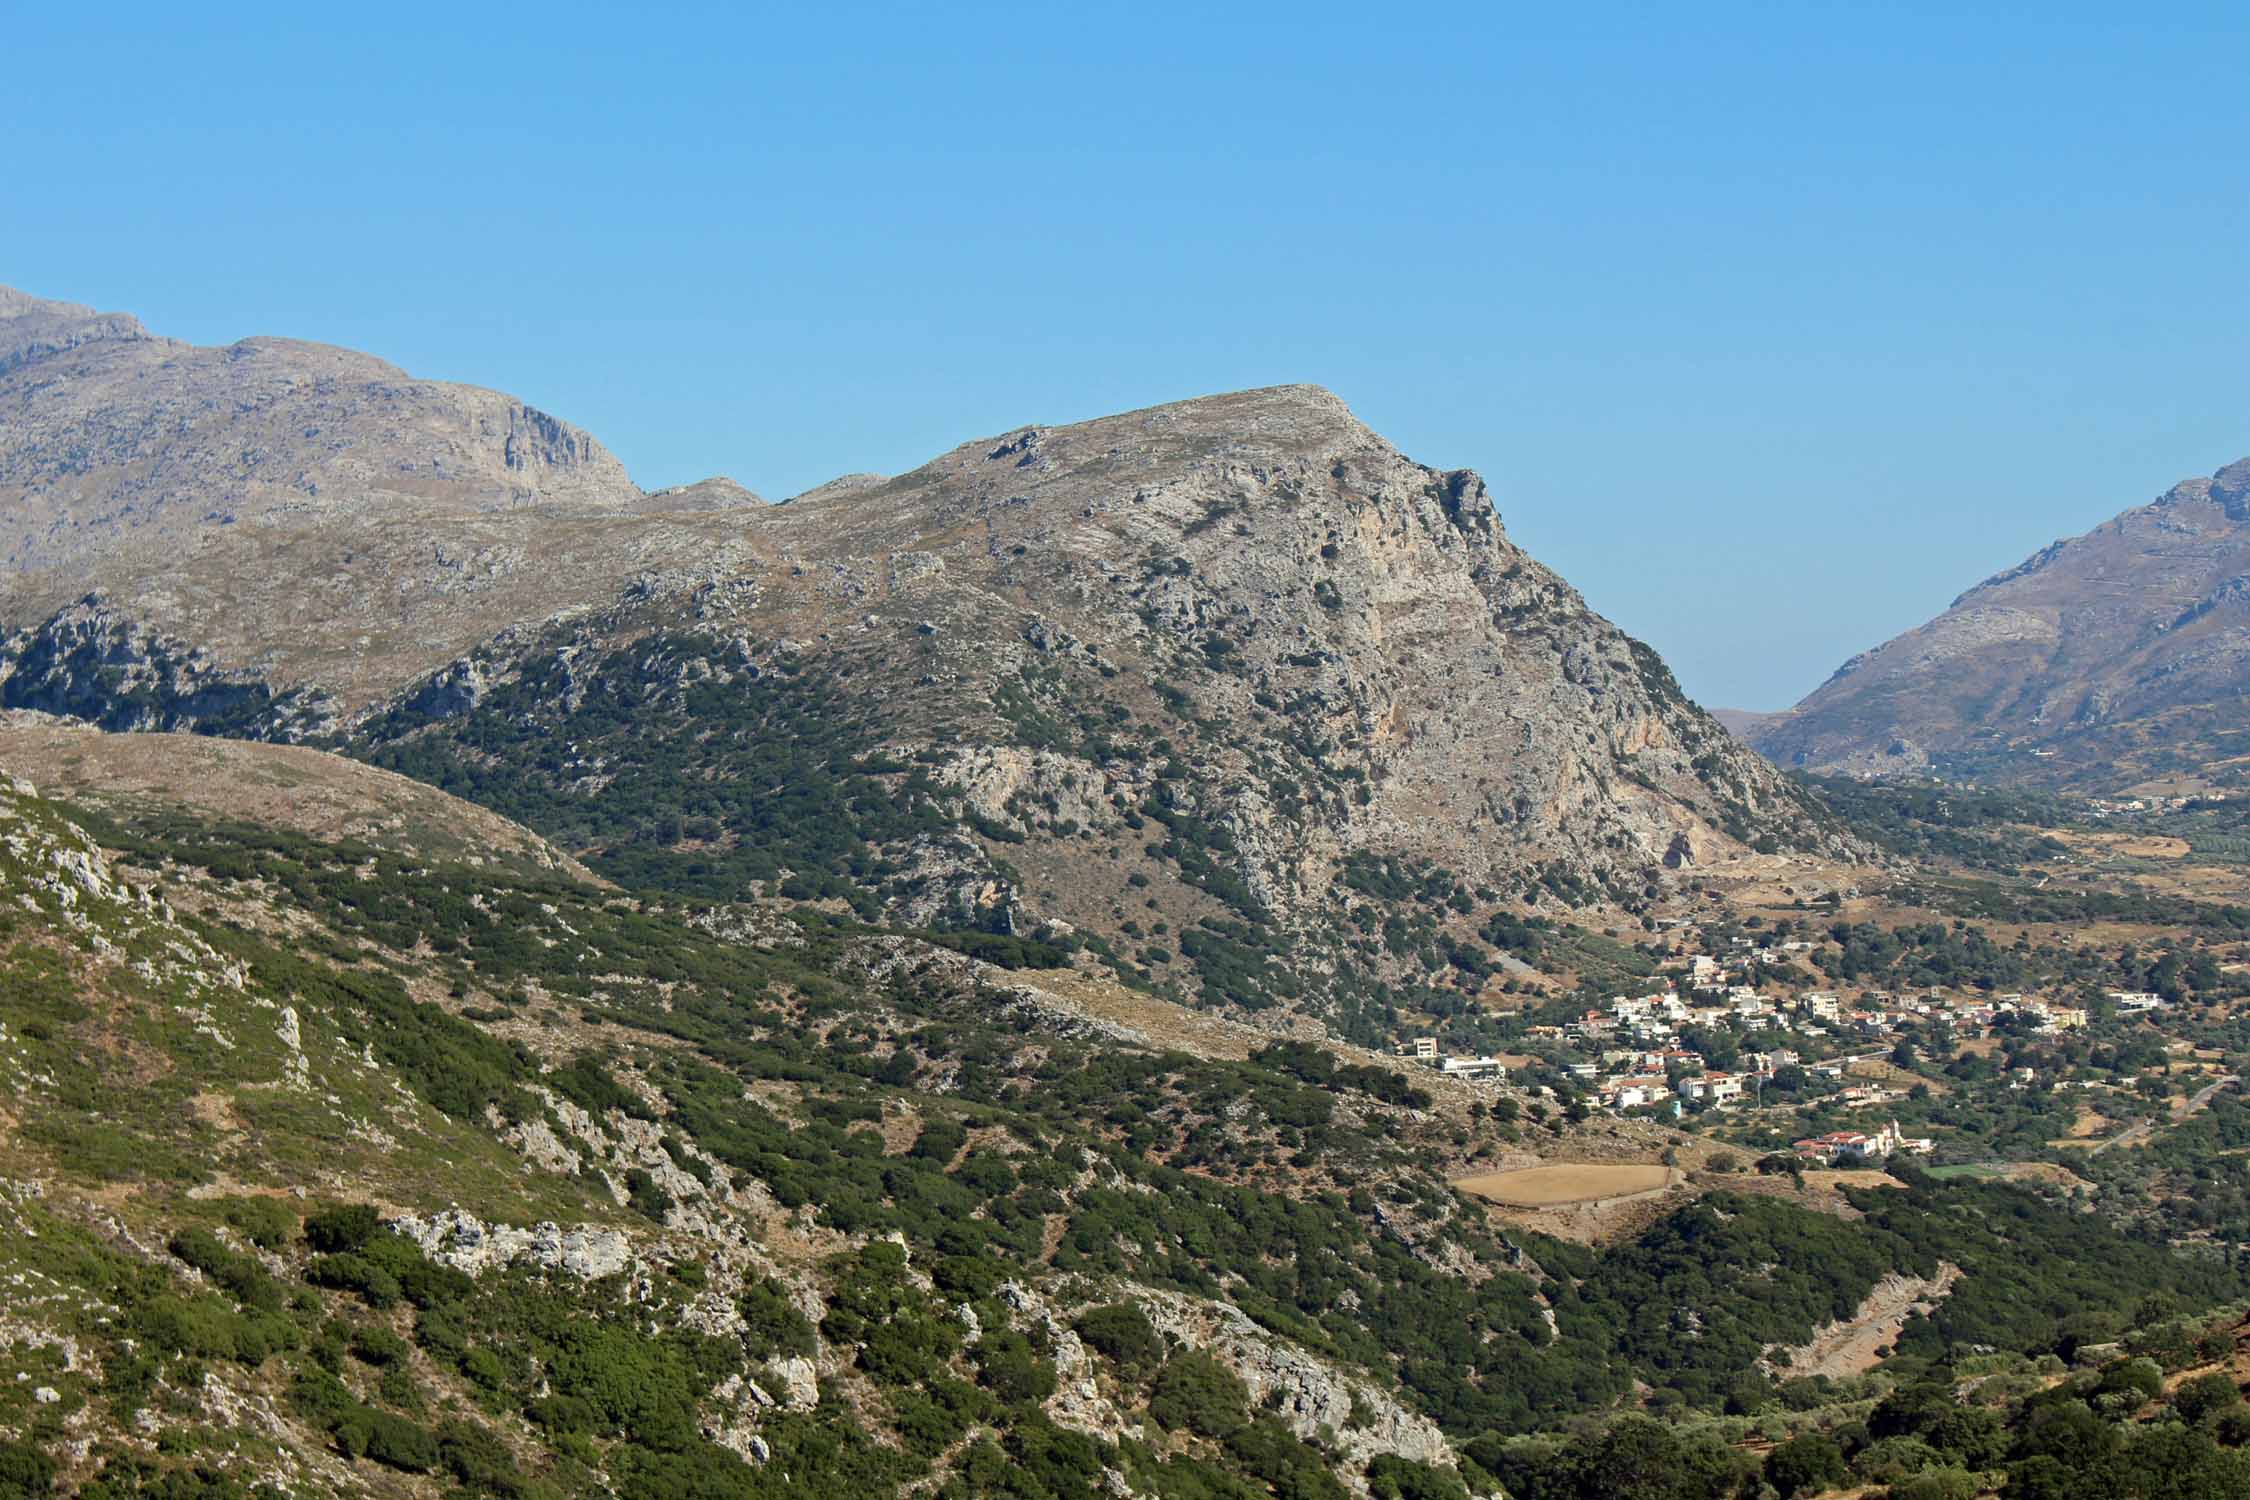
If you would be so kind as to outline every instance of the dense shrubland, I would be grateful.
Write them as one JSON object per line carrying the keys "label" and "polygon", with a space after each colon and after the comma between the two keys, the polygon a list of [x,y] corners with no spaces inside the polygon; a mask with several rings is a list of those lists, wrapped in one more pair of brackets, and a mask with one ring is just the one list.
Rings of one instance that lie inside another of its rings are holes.
{"label": "dense shrubland", "polygon": [[[1235,1063],[1118,1045],[1024,1019],[956,957],[829,917],[788,923],[764,945],[715,938],[705,912],[658,898],[418,864],[409,856],[153,814],[103,834],[139,870],[194,900],[193,931],[337,1055],[368,1056],[424,1109],[429,1131],[384,1158],[399,1195],[460,1190],[487,1131],[558,1123],[547,1100],[651,1130],[696,1188],[754,1191],[835,1245],[794,1289],[761,1273],[740,1282],[725,1336],[687,1315],[713,1274],[701,1256],[611,1284],[518,1268],[473,1279],[429,1261],[363,1203],[295,1206],[253,1193],[167,1194],[156,1262],[35,1208],[43,1256],[110,1309],[78,1327],[104,1351],[91,1401],[122,1425],[147,1403],[208,1434],[178,1402],[210,1368],[249,1371],[336,1455],[487,1494],[759,1494],[865,1494],[926,1478],[939,1494],[1082,1495],[1109,1469],[1153,1496],[1335,1494],[1342,1448],[1246,1402],[1226,1366],[1153,1331],[1137,1289],[1215,1299],[1434,1419],[1468,1455],[1459,1475],[1388,1458],[1345,1475],[1380,1495],[1454,1495],[1502,1476],[1520,1493],[1652,1495],[1752,1461],[1697,1428],[1788,1408],[1758,1358],[1855,1307],[1882,1274],[1963,1265],[1963,1288],[1898,1340],[1915,1369],[1985,1346],[2045,1356],[2130,1325],[2154,1297],[2182,1313],[2241,1292],[2235,1274],[2002,1186],[1928,1181],[1859,1200],[1856,1224],[1770,1198],[1711,1196],[1602,1253],[1495,1228],[1425,1165],[1456,1145],[1409,1075],[1284,1041]],[[76,1039],[90,1017],[27,919],[8,918],[0,1014],[32,1067],[83,1081],[46,1103],[41,1140],[67,1174],[143,1147],[123,1176],[210,1185],[213,1159],[188,1140],[171,1156],[103,1115],[119,1059]],[[1139,1436],[1107,1440],[1055,1425],[1053,1330],[1001,1294],[1013,1282],[1059,1300]],[[761,1462],[713,1439],[714,1391],[824,1349],[843,1356],[813,1404],[760,1417]],[[230,1493],[218,1437],[106,1453],[102,1493]],[[578,1212],[654,1233],[679,1204],[639,1167],[541,1190],[580,1194]],[[1642,1405],[1687,1424],[1630,1426],[1600,1444],[1535,1436]],[[273,1113],[258,1144],[278,1182],[299,1120]],[[36,1477],[41,1427],[4,1461]],[[291,936],[229,915],[290,911]],[[244,1179],[260,1158],[239,1144],[226,1169]],[[1825,1451],[1804,1445],[1789,1460],[1816,1474]],[[189,1027],[145,1043],[186,1048]]]}

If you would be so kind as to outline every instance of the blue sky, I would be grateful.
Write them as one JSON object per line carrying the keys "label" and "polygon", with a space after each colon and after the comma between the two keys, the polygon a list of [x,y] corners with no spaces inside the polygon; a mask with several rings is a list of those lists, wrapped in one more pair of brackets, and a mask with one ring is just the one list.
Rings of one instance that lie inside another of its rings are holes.
{"label": "blue sky", "polygon": [[594,430],[651,488],[721,471],[776,497],[850,469],[900,470],[969,437],[1241,386],[1315,380],[1417,459],[1484,472],[1514,535],[1659,649],[1705,703],[1770,708],[1795,700],[1849,655],[1925,618],[1977,579],[2185,478],[2250,453],[2250,91],[2240,85],[2250,26],[2240,8],[1866,5],[1024,7],[961,6],[273,8],[0,4],[9,85],[0,102],[0,284],[138,313],[156,330],[206,343],[271,332],[358,346],[422,374],[506,388]]}

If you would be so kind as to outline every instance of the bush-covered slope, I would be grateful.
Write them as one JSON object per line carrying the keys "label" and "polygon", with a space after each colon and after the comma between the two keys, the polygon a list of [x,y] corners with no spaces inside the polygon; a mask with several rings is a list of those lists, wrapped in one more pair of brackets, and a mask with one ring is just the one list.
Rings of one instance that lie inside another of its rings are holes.
{"label": "bush-covered slope", "polygon": [[[2008,1189],[1923,1185],[1856,1224],[1769,1200],[1710,1198],[1606,1253],[1499,1233],[1431,1167],[1521,1127],[1300,1043],[1217,1062],[1124,1043],[956,951],[809,912],[679,903],[137,807],[118,823],[16,789],[0,792],[1,1279],[19,1290],[0,1324],[0,1473],[58,1476],[93,1493],[457,1489],[476,1494],[1085,1494],[1120,1484],[1143,1496],[1443,1494],[1489,1483],[1474,1446],[1639,1404],[1710,1415],[1772,1399],[1757,1358],[1855,1306],[1879,1276],[1953,1258],[2007,1310],[2050,1257],[2131,1267],[2130,1284],[2070,1287],[2088,1308],[2162,1292],[2191,1307],[2239,1289],[2225,1267],[2134,1244]],[[2045,1347],[2052,1326],[1966,1297],[1910,1340],[1916,1348]]]}

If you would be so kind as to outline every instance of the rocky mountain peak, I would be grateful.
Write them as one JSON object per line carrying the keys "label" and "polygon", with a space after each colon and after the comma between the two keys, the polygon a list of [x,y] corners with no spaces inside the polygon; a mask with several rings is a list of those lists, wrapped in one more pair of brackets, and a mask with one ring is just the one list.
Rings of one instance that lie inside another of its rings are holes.
{"label": "rocky mountain peak", "polygon": [[1356,487],[1373,497],[1402,475],[1427,476],[1356,419],[1342,401],[1317,385],[1290,385],[1201,397],[1061,426],[1026,426],[968,442],[906,474],[886,479],[854,475],[798,497],[774,517],[776,540],[796,554],[821,557],[929,549],[1031,558],[1066,554],[1083,560],[1135,550],[1168,524],[1186,535],[1200,535],[1227,520],[1226,537],[1271,529],[1290,508]]}
{"label": "rocky mountain peak", "polygon": [[[351,349],[262,336],[211,349],[149,336],[134,318],[8,293],[0,303],[0,625],[26,626],[95,587],[132,603],[146,622],[228,656],[231,667],[289,671],[313,634],[391,658],[387,628],[426,610],[433,596],[457,592],[465,573],[490,581],[511,574],[562,514],[618,515],[643,498],[620,463],[584,430],[498,391],[413,378],[395,366]],[[505,618],[536,617],[571,601],[539,590],[497,606]],[[440,631],[440,653],[482,637]],[[303,591],[316,580],[332,597],[309,608]],[[484,621],[450,601],[470,632]],[[373,597],[352,599],[362,578]],[[379,679],[388,661],[364,664]],[[404,676],[432,664],[413,659]]]}
{"label": "rocky mountain peak", "polygon": [[261,339],[140,362],[127,345],[52,356],[68,380],[0,380],[0,486],[17,485],[16,569],[0,657],[0,701],[108,725],[323,740],[504,810],[631,881],[668,880],[726,900],[755,887],[845,900],[868,915],[1024,932],[1050,922],[1125,939],[1140,921],[1170,923],[1203,997],[1257,1006],[1293,996],[1273,958],[1374,891],[1441,887],[1464,924],[1549,904],[1645,907],[1682,866],[1730,848],[1829,845],[1817,811],[1685,698],[1655,652],[1623,635],[1505,534],[1482,479],[1409,460],[1325,389],[1301,384],[1214,395],[1058,426],[1026,425],[963,444],[901,476],[848,478],[776,507],[721,479],[649,497],[581,430],[497,393],[414,380],[347,351]]}
{"label": "rocky mountain peak", "polygon": [[2230,520],[2240,523],[2250,520],[2250,457],[2220,468],[2211,478],[2208,491],[2210,499],[2221,506]]}
{"label": "rocky mountain peak", "polygon": [[36,298],[11,288],[0,286],[0,375],[42,358],[97,342],[146,342],[151,337],[137,319],[125,314],[102,313],[83,305]]}

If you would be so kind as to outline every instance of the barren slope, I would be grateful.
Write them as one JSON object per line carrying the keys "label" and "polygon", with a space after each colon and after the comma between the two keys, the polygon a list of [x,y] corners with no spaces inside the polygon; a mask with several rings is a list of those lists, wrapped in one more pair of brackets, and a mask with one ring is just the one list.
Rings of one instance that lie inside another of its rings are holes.
{"label": "barren slope", "polygon": [[[211,648],[221,663],[292,685],[312,681],[359,705],[512,622],[610,595],[673,512],[760,505],[755,496],[721,480],[645,499],[615,458],[584,431],[499,392],[419,379],[364,353],[286,339],[256,338],[208,349],[150,335],[136,319],[0,289],[0,624],[21,629],[94,589],[125,607],[133,619]],[[709,550],[703,537],[666,555]]]}
{"label": "barren slope", "polygon": [[[1933,621],[1852,660],[1795,709],[1751,728],[1752,742],[1781,764],[1854,771],[1946,770],[2100,789],[2123,787],[2165,772],[2194,774],[2250,751],[2250,532],[2250,459],[2190,481],[2082,536],[2058,542],[1969,591]],[[2217,779],[2240,780],[2240,766]]]}
{"label": "barren slope", "polygon": [[278,828],[329,842],[348,840],[432,860],[595,882],[590,871],[539,836],[503,817],[391,772],[308,747],[231,740],[184,734],[109,734],[80,722],[32,713],[0,713],[0,769],[88,806],[182,807],[209,818]]}

